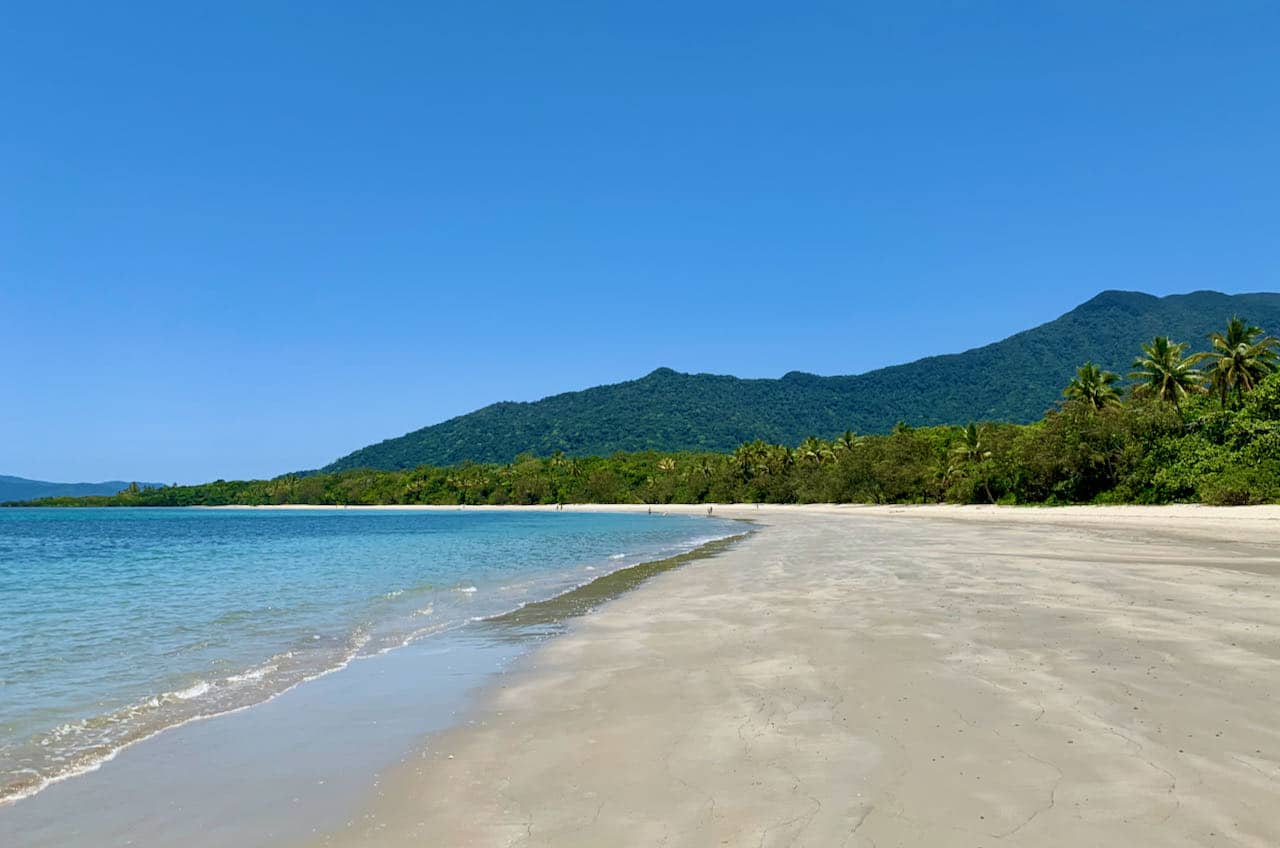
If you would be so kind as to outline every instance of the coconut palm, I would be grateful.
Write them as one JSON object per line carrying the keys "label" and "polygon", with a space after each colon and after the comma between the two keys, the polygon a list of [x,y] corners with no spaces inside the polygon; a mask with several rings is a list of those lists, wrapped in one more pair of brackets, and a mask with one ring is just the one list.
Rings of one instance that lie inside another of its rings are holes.
{"label": "coconut palm", "polygon": [[839,436],[838,436],[833,444],[833,453],[838,455],[850,453],[861,444],[862,440],[851,430],[847,430]]}
{"label": "coconut palm", "polygon": [[1188,395],[1202,390],[1203,375],[1195,369],[1193,360],[1182,356],[1187,347],[1186,343],[1175,343],[1163,336],[1156,336],[1151,343],[1141,345],[1144,355],[1134,359],[1132,366],[1134,370],[1129,376],[1138,382],[1134,389],[1135,394],[1152,396],[1177,408]]}
{"label": "coconut palm", "polygon": [[1280,340],[1273,336],[1262,337],[1262,329],[1249,323],[1235,315],[1228,323],[1225,334],[1214,332],[1208,337],[1212,344],[1212,351],[1195,355],[1192,361],[1209,361],[1208,374],[1211,385],[1218,395],[1223,409],[1227,406],[1229,395],[1234,394],[1237,400],[1246,392],[1252,390],[1262,378],[1276,369]]}
{"label": "coconut palm", "polygon": [[798,459],[807,465],[818,466],[825,464],[833,455],[832,451],[823,440],[810,436],[801,443],[796,452]]}
{"label": "coconut palm", "polygon": [[1095,410],[1099,410],[1120,404],[1120,395],[1114,384],[1120,379],[1118,374],[1100,369],[1091,362],[1086,362],[1077,369],[1076,375],[1064,390],[1063,395],[1069,399],[1085,402]]}
{"label": "coconut palm", "polygon": [[768,473],[778,475],[785,473],[794,466],[796,455],[794,450],[784,445],[769,445],[765,453]]}
{"label": "coconut palm", "polygon": [[733,459],[739,474],[744,481],[749,481],[759,475],[768,473],[767,459],[769,446],[762,439],[757,439],[752,442],[741,445],[734,452]]}
{"label": "coconut palm", "polygon": [[969,466],[978,466],[983,468],[982,482],[984,490],[990,502],[995,502],[989,487],[985,464],[991,457],[992,453],[982,440],[980,429],[971,421],[965,428],[960,428],[960,442],[951,449],[951,456],[955,464],[955,470]]}

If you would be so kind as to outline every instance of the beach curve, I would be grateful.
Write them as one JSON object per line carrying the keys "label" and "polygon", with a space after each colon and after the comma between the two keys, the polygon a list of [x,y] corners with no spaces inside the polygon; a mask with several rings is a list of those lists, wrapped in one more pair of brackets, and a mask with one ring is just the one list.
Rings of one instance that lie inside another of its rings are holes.
{"label": "beach curve", "polygon": [[731,550],[659,576],[582,619],[567,634],[548,641],[481,699],[467,725],[429,738],[419,755],[383,779],[365,811],[348,828],[317,840],[326,845],[667,845],[882,845],[1277,844],[1280,828],[1267,813],[1280,772],[1280,733],[1273,721],[1276,672],[1280,670],[1280,510],[1189,507],[1029,509],[716,506],[717,516],[754,518],[763,529]]}

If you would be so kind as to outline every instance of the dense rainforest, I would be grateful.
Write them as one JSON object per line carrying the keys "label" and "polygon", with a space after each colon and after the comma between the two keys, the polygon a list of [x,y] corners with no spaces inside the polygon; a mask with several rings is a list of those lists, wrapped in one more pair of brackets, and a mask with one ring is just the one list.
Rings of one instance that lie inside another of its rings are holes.
{"label": "dense rainforest", "polygon": [[682,503],[725,502],[1005,503],[1020,504],[1203,502],[1213,504],[1280,502],[1280,373],[1277,368],[1279,341],[1237,317],[1210,338],[1207,352],[1188,353],[1188,345],[1158,336],[1133,353],[1127,385],[1118,374],[1087,361],[1060,392],[1061,400],[1040,420],[1030,424],[998,423],[918,427],[899,424],[885,434],[845,433],[833,439],[809,437],[794,446],[754,440],[730,452],[618,452],[606,457],[522,456],[510,463],[420,467],[403,471],[364,469],[159,489],[133,486],[112,497],[56,498],[30,502],[41,505],[161,506],[303,504],[542,504],[586,502]]}
{"label": "dense rainforest", "polygon": [[618,451],[726,452],[755,439],[792,446],[811,435],[831,440],[846,430],[885,435],[901,420],[915,426],[963,424],[971,420],[1028,423],[1039,419],[1056,398],[1077,364],[1089,358],[1105,370],[1126,371],[1139,343],[1158,334],[1188,341],[1190,354],[1207,349],[1206,337],[1225,315],[1242,314],[1272,332],[1280,331],[1280,293],[1228,295],[1206,291],[1162,297],[1135,292],[1107,291],[1050,322],[983,347],[850,376],[820,376],[793,371],[780,379],[751,379],[659,369],[640,379],[561,394],[530,403],[503,402],[357,450],[319,470],[328,472],[364,468],[405,470],[424,465],[452,466],[463,462],[506,463],[523,453],[546,457],[559,451],[570,457],[608,456]]}

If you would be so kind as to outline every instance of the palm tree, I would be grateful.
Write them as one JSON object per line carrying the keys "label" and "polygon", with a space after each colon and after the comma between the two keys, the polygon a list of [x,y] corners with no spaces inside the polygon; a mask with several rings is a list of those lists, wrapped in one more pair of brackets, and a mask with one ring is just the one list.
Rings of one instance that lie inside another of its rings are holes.
{"label": "palm tree", "polygon": [[795,462],[795,451],[787,446],[783,445],[771,445],[766,449],[765,457],[768,474],[780,475],[791,469]]}
{"label": "palm tree", "polygon": [[[991,458],[992,453],[981,440],[981,434],[978,427],[971,421],[965,428],[960,429],[960,443],[951,449],[951,456],[959,466],[976,465],[982,466]],[[989,488],[988,477],[985,468],[982,478],[983,487],[989,501],[994,503],[994,498]]]}
{"label": "palm tree", "polygon": [[843,454],[850,453],[862,443],[861,438],[856,435],[852,430],[847,430],[837,437],[833,445],[833,454]]}
{"label": "palm tree", "polygon": [[739,474],[744,481],[749,481],[759,475],[768,473],[767,460],[769,446],[762,439],[757,439],[752,442],[741,445],[734,451],[733,458]]}
{"label": "palm tree", "polygon": [[1084,401],[1096,411],[1111,406],[1120,405],[1120,395],[1114,385],[1119,379],[1119,375],[1112,372],[1101,370],[1091,362],[1086,362],[1077,369],[1076,375],[1063,391],[1064,396],[1072,400]]}
{"label": "palm tree", "polygon": [[1280,340],[1273,336],[1262,337],[1262,329],[1249,324],[1237,315],[1228,322],[1226,334],[1214,332],[1208,337],[1214,350],[1191,357],[1193,362],[1209,360],[1208,375],[1212,386],[1218,395],[1222,406],[1226,408],[1229,394],[1234,392],[1237,400],[1246,392],[1252,390],[1261,379],[1276,369]]}
{"label": "palm tree", "polygon": [[811,436],[805,439],[797,449],[796,453],[799,459],[810,466],[820,466],[833,456],[832,452],[822,440]]}
{"label": "palm tree", "polygon": [[1130,378],[1139,381],[1134,390],[1136,394],[1151,395],[1178,408],[1182,400],[1191,394],[1202,390],[1203,375],[1194,368],[1194,360],[1182,356],[1187,347],[1186,343],[1173,343],[1165,336],[1157,336],[1148,344],[1142,344],[1143,356],[1134,359]]}

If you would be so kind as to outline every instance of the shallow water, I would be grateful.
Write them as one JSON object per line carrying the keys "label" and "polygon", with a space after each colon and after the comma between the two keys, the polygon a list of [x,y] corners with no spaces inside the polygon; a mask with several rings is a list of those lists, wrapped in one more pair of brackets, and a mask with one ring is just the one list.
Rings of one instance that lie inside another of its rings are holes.
{"label": "shallow water", "polygon": [[56,779],[95,767],[122,747],[178,724],[251,706],[347,664],[570,589],[609,571],[677,553],[738,530],[733,522],[690,517],[542,512],[264,511],[240,510],[0,509],[0,797],[23,798]]}

